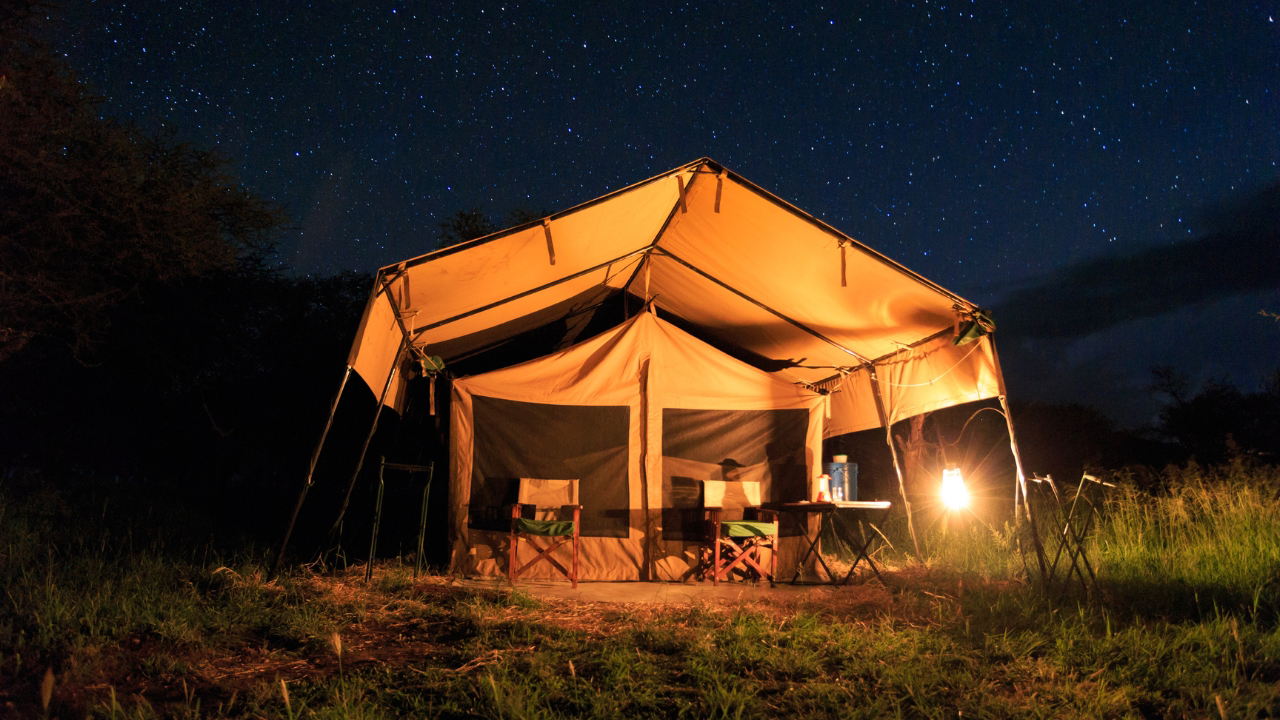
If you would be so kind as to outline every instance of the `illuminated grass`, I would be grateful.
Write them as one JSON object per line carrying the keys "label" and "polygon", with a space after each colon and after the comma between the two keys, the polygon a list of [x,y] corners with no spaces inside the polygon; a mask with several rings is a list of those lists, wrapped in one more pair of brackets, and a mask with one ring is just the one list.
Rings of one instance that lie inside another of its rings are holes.
{"label": "illuminated grass", "polygon": [[[1219,698],[1233,718],[1280,715],[1280,635],[1274,583],[1280,514],[1270,471],[1229,468],[1211,473],[1193,468],[1169,473],[1159,494],[1120,489],[1101,518],[1090,552],[1099,570],[1101,593],[1047,597],[1023,571],[1009,531],[977,525],[926,538],[934,554],[925,565],[909,565],[885,549],[890,589],[871,584],[792,597],[786,604],[601,605],[538,600],[526,594],[459,588],[436,576],[414,582],[406,566],[389,563],[365,586],[362,567],[336,578],[295,571],[267,583],[259,554],[219,555],[212,547],[178,544],[160,528],[112,527],[97,513],[64,508],[49,500],[0,496],[0,700],[18,716],[40,716],[40,685],[48,666],[57,674],[49,713],[56,717],[671,717],[763,718],[768,717],[1216,717]],[[341,671],[332,636],[341,637]]]}

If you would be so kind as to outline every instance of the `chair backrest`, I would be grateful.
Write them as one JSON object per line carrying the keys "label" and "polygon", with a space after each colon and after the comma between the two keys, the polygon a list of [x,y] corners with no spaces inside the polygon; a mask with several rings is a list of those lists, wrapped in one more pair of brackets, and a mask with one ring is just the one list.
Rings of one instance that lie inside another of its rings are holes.
{"label": "chair backrest", "polygon": [[532,505],[538,507],[559,507],[565,505],[578,505],[578,479],[553,479],[521,478],[519,483],[518,502],[525,505]]}
{"label": "chair backrest", "polygon": [[712,508],[737,509],[760,506],[762,499],[761,483],[757,481],[730,481],[704,480],[703,485],[703,507]]}

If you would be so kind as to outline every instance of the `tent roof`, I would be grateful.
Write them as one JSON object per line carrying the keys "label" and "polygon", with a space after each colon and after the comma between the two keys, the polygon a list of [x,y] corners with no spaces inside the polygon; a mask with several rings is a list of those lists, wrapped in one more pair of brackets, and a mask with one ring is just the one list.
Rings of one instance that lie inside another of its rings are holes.
{"label": "tent roof", "polygon": [[959,317],[977,307],[708,159],[703,158],[549,217],[382,268],[348,361],[372,388],[381,388],[405,337],[419,353],[455,361],[551,322],[564,321],[573,329],[606,301],[628,292],[637,311],[646,300],[706,341],[733,349],[786,382],[833,384],[847,373],[952,332]]}

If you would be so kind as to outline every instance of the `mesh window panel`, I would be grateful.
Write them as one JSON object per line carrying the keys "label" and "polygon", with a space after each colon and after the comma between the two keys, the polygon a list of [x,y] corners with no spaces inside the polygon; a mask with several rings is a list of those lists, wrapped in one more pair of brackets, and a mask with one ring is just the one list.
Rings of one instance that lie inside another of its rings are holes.
{"label": "mesh window panel", "polygon": [[515,502],[518,478],[578,478],[582,536],[627,538],[630,524],[627,460],[629,409],[625,406],[587,406],[540,404],[473,396],[474,452],[469,525],[474,528],[503,531],[510,529],[510,504]]}
{"label": "mesh window panel", "polygon": [[[805,447],[809,411],[801,409],[775,410],[701,410],[668,408],[663,410],[662,442],[663,464],[663,536],[669,539],[694,540],[702,535],[701,484],[703,480],[739,479],[761,481],[764,502],[782,502],[805,500],[808,492]],[[785,535],[798,534],[802,529],[783,525],[779,531]]]}

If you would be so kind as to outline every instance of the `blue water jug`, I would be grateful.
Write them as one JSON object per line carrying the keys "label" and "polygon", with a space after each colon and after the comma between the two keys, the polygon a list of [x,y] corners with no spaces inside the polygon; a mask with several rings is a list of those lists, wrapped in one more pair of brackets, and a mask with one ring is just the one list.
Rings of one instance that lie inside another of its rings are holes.
{"label": "blue water jug", "polygon": [[857,478],[858,472],[858,463],[846,462],[829,462],[823,464],[824,471],[830,478],[831,498],[848,501],[857,500],[858,488]]}

